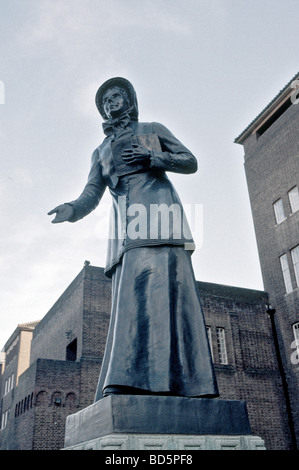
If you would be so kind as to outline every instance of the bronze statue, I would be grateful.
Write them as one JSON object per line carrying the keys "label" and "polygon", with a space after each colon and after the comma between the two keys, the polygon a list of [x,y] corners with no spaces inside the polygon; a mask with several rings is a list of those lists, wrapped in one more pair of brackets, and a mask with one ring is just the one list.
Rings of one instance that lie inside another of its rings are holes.
{"label": "bronze statue", "polygon": [[197,397],[217,397],[218,392],[198,290],[191,262],[191,251],[187,249],[193,241],[179,197],[167,176],[166,171],[189,174],[197,171],[197,161],[190,151],[180,143],[167,128],[158,123],[139,122],[136,93],[131,83],[124,78],[116,77],[105,82],[98,90],[96,96],[96,105],[104,120],[103,127],[106,138],[93,153],[91,167],[87,183],[82,193],[76,200],[61,205],[50,211],[48,215],[56,213],[53,223],[74,222],[84,217],[97,207],[107,186],[112,196],[111,228],[105,272],[112,280],[112,306],[109,330],[95,401],[109,394],[152,394]]}

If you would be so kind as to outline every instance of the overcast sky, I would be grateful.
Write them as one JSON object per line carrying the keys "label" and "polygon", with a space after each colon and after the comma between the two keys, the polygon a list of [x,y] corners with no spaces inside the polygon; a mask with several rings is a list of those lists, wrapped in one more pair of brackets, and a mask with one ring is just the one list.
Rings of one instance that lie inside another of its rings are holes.
{"label": "overcast sky", "polygon": [[86,218],[74,224],[53,225],[47,212],[58,204],[74,199],[82,192],[89,170],[91,153],[103,140],[101,118],[94,104],[94,96],[98,88],[105,80],[114,76],[124,76],[132,82],[137,92],[141,121],[162,122],[197,156],[199,171],[192,175],[169,175],[184,204],[193,204],[203,208],[203,225],[202,240],[193,256],[193,264],[197,280],[263,290],[244,169],[243,148],[233,141],[298,71],[298,32],[299,0],[9,0],[0,0],[0,85],[4,84],[5,96],[0,99],[0,149],[1,161],[0,184],[1,210],[0,267],[1,271],[0,320],[0,350],[18,324],[41,319],[83,267],[85,259],[95,266],[105,266],[107,242],[105,238],[111,196],[106,192],[102,204]]}

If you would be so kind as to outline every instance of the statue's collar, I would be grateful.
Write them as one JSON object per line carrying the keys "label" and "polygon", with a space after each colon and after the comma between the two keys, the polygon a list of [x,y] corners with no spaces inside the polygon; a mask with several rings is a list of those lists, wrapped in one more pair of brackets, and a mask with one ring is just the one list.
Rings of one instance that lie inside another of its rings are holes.
{"label": "statue's collar", "polygon": [[117,118],[113,119],[112,118],[103,123],[102,125],[104,133],[108,136],[112,134],[115,131],[117,131],[128,126],[131,121],[131,118],[130,113],[134,110],[134,106],[132,106],[129,108]]}

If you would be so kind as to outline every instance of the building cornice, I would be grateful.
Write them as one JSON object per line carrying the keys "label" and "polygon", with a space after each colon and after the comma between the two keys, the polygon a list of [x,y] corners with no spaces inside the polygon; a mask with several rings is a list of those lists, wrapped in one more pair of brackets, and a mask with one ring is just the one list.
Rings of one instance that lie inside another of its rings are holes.
{"label": "building cornice", "polygon": [[294,81],[299,79],[299,73],[297,73],[274,98],[256,117],[243,131],[234,141],[235,143],[242,144],[247,138],[247,137],[253,133],[258,132],[258,129],[262,127],[269,118],[275,114],[278,110],[290,97],[294,92],[294,88],[292,85]]}

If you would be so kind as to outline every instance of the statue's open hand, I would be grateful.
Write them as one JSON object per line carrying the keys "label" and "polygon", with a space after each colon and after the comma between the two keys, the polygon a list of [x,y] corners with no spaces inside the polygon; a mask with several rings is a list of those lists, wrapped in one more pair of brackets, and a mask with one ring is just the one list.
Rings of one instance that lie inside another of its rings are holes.
{"label": "statue's open hand", "polygon": [[67,204],[63,204],[56,207],[47,214],[50,215],[56,213],[55,217],[52,221],[52,223],[59,223],[67,221],[71,219],[74,213],[74,209],[71,205]]}
{"label": "statue's open hand", "polygon": [[122,159],[128,164],[137,163],[141,163],[148,164],[150,161],[150,151],[142,146],[138,144],[132,144],[132,148],[124,149],[122,153]]}

